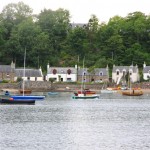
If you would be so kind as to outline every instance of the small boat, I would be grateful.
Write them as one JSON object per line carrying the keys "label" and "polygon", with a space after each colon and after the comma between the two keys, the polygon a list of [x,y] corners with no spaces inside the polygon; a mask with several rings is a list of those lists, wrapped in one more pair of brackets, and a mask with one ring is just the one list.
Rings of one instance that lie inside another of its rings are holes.
{"label": "small boat", "polygon": [[58,92],[48,92],[48,95],[58,95]]}
{"label": "small boat", "polygon": [[122,95],[131,96],[139,96],[143,95],[143,91],[139,90],[141,91],[137,90],[131,90],[133,91],[129,90],[131,91],[124,91],[123,90]]}
{"label": "small boat", "polygon": [[28,89],[23,89],[25,90],[21,89],[19,91],[20,94],[23,94],[24,91],[24,94],[31,94],[32,92],[32,90]]}
{"label": "small boat", "polygon": [[100,97],[96,94],[90,94],[84,95],[86,94],[81,94],[73,93],[75,94],[71,97],[74,99],[95,99]]}
{"label": "small boat", "polygon": [[6,104],[35,104],[35,100],[28,100],[30,99],[26,100],[15,100],[12,98],[1,98],[0,102]]}
{"label": "small boat", "polygon": [[30,95],[31,96],[27,95],[29,96],[15,95],[17,96],[5,97],[1,98],[0,102],[2,103],[13,104],[33,104],[36,103],[34,102],[38,100],[42,100],[46,97],[44,96],[40,96],[36,95],[38,96]]}
{"label": "small boat", "polygon": [[101,94],[106,93],[106,94],[109,93],[107,94],[115,93],[118,91],[106,89],[103,89],[99,92],[103,93]]}

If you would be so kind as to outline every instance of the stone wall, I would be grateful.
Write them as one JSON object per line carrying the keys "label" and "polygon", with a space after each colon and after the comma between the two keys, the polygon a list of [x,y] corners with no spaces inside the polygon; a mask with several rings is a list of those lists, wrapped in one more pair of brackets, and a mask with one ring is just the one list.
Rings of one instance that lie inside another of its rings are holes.
{"label": "stone wall", "polygon": [[[30,83],[25,83],[25,88],[28,88],[34,91],[70,91],[79,90],[81,89],[81,85],[79,84],[59,83],[55,83],[51,84],[51,82],[43,81],[30,81]],[[0,87],[1,91],[3,89],[18,89],[22,88],[21,84],[19,83],[0,83]],[[93,90],[101,90],[103,85],[104,84],[86,84],[86,87],[85,88]],[[139,87],[145,89],[150,89],[150,83],[148,82],[144,83],[140,83],[136,84],[138,83],[132,85],[132,87]],[[114,85],[110,84],[109,83],[109,87],[114,87]]]}

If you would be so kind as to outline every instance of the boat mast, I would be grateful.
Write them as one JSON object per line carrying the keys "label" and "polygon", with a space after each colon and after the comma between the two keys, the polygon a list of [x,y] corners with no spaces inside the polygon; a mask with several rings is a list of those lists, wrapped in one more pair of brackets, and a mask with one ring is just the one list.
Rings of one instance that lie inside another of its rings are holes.
{"label": "boat mast", "polygon": [[24,91],[25,83],[24,79],[25,81],[25,68],[26,56],[26,47],[25,47],[24,60],[24,65],[23,78],[23,97],[24,95]]}
{"label": "boat mast", "polygon": [[84,58],[83,61],[83,68],[82,79],[81,90],[81,94],[83,91],[83,84],[84,72]]}

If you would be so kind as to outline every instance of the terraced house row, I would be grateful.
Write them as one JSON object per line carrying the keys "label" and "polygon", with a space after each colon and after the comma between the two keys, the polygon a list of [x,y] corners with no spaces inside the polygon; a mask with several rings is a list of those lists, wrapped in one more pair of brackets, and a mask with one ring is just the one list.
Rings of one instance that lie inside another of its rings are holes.
{"label": "terraced house row", "polygon": [[[51,67],[48,63],[47,66],[47,74],[43,75],[42,69],[41,68],[37,69],[31,69],[26,68],[25,71],[25,76],[24,73],[24,68],[16,68],[14,63],[13,62],[9,65],[0,65],[0,81],[6,80],[9,81],[17,81],[18,78],[24,78],[25,81],[48,81],[52,78],[56,82],[80,82],[82,81],[87,82],[91,82],[95,83],[100,82],[110,82],[110,80],[118,85],[127,74],[128,74],[131,81],[132,82],[136,82],[140,80],[139,70],[137,65],[133,66],[134,65],[128,66],[117,66],[113,65],[112,74],[113,75],[109,75],[109,68],[107,65],[106,68],[96,68],[90,72],[88,68],[83,68],[77,67],[77,65],[74,66],[76,67]],[[150,66],[147,66],[145,62],[143,65],[143,79],[145,80],[149,80],[150,78]]]}

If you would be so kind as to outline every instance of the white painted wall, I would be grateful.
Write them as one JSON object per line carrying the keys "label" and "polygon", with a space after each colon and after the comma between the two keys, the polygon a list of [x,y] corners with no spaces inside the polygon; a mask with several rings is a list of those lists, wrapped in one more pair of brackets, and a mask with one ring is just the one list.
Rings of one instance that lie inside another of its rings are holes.
{"label": "white painted wall", "polygon": [[76,82],[77,80],[77,75],[75,74],[69,74],[71,75],[67,74],[47,74],[47,78],[46,76],[47,81],[49,81],[49,78],[56,78],[57,83],[59,81],[59,77],[60,75],[62,79],[63,77],[63,82],[67,82],[67,78],[71,78],[71,81]]}

